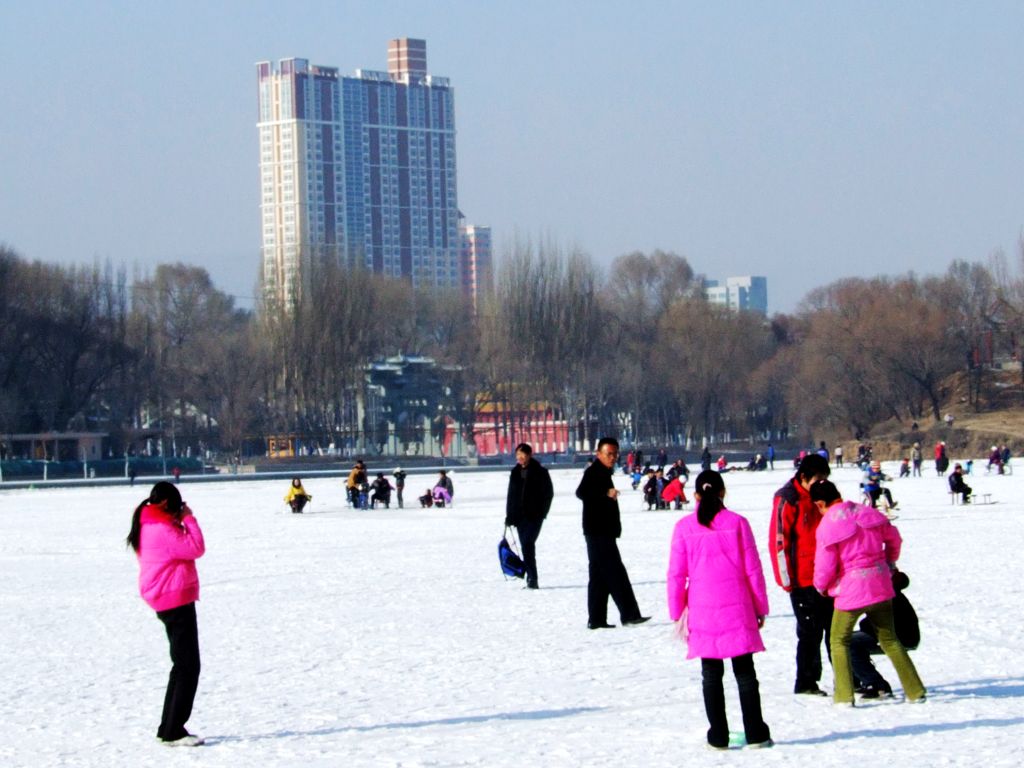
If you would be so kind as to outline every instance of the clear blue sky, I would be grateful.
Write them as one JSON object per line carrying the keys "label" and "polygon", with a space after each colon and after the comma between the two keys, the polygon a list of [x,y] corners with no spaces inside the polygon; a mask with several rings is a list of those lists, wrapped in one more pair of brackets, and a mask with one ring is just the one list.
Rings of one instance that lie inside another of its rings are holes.
{"label": "clear blue sky", "polygon": [[255,61],[295,56],[342,69],[386,69],[387,40],[402,36],[426,38],[430,73],[450,77],[455,88],[460,207],[472,223],[492,225],[499,254],[517,234],[580,247],[604,265],[628,250],[672,249],[709,277],[762,273],[768,277],[770,311],[791,311],[807,291],[841,276],[943,272],[952,260],[984,261],[996,248],[1015,254],[1024,223],[1024,44],[1024,3],[874,2],[733,3],[500,1],[365,2],[52,2],[5,2],[0,10],[0,174],[0,240],[28,259],[72,263],[106,260],[144,270],[162,262],[181,261],[207,266],[219,287],[238,296],[252,295],[259,262]]}

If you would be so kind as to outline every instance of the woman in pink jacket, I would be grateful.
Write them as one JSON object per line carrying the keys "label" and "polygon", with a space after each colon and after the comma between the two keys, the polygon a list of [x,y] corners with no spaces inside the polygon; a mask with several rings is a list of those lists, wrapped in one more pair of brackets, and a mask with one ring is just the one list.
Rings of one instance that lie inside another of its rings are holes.
{"label": "woman in pink jacket", "polygon": [[731,659],[733,671],[737,681],[747,747],[772,746],[769,729],[763,720],[753,653],[765,650],[759,632],[769,611],[763,572],[750,526],[746,519],[724,507],[725,486],[720,473],[706,469],[696,479],[694,494],[698,504],[696,511],[680,520],[674,528],[667,578],[668,608],[671,619],[678,622],[688,644],[688,658],[701,658],[704,703],[710,726],[707,735],[709,748],[728,749],[729,739],[723,684],[725,659]]}
{"label": "woman in pink jacket", "polygon": [[191,714],[200,672],[200,661],[195,603],[199,598],[199,582],[194,560],[204,554],[205,548],[202,532],[190,509],[184,503],[176,486],[167,482],[157,482],[149,496],[135,509],[127,542],[137,554],[140,566],[139,585],[141,596],[155,611],[165,627],[170,646],[172,665],[165,697],[161,722],[156,735],[163,743],[172,746],[199,746],[204,740],[187,732],[185,725]]}
{"label": "woman in pink jacket", "polygon": [[813,583],[816,590],[835,597],[830,646],[835,683],[834,704],[849,706],[854,704],[853,674],[849,654],[849,643],[858,618],[865,613],[877,629],[879,645],[892,662],[902,683],[907,701],[924,702],[926,692],[913,663],[895,633],[892,606],[894,594],[891,571],[900,554],[902,540],[898,531],[884,514],[871,507],[842,500],[836,486],[827,480],[812,484],[810,491],[812,501],[823,513],[817,532]]}

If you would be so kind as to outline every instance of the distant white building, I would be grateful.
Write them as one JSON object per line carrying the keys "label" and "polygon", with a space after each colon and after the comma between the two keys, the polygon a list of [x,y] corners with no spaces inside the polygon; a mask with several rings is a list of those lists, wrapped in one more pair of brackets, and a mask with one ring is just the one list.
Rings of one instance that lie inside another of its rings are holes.
{"label": "distant white building", "polygon": [[762,276],[727,277],[724,284],[717,280],[704,280],[704,296],[710,303],[720,305],[736,311],[744,310],[757,312],[763,315],[767,316],[767,278]]}

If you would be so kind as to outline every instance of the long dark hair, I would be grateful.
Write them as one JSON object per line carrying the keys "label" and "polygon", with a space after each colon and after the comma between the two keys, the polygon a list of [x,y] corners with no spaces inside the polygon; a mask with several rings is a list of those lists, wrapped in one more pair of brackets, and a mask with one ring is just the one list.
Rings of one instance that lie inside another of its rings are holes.
{"label": "long dark hair", "polygon": [[697,510],[698,523],[706,527],[710,527],[711,523],[717,514],[725,507],[721,497],[725,490],[724,482],[720,473],[709,469],[701,472],[696,479],[694,491],[700,498]]}
{"label": "long dark hair", "polygon": [[125,543],[138,553],[140,549],[141,513],[144,507],[150,504],[159,504],[166,501],[166,509],[168,513],[176,517],[180,514],[182,507],[182,499],[178,488],[170,482],[160,481],[154,485],[148,497],[137,506],[132,516],[131,527]]}

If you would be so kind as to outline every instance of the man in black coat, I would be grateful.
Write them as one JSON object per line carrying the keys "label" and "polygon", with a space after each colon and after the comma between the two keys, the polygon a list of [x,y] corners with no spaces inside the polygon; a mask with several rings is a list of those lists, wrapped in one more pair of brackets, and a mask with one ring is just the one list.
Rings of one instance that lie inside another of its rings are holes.
{"label": "man in black coat", "polygon": [[966,484],[963,475],[963,469],[961,464],[957,463],[954,467],[954,471],[949,475],[948,480],[949,487],[951,492],[962,496],[962,502],[966,504],[970,502],[970,496],[972,492],[972,488]]}
{"label": "man in black coat", "polygon": [[628,575],[621,559],[616,540],[621,534],[620,514],[617,500],[619,493],[614,487],[613,474],[617,460],[619,447],[615,438],[599,439],[596,459],[585,471],[575,495],[583,502],[583,530],[586,542],[589,562],[588,605],[588,627],[592,629],[609,628],[614,626],[607,623],[607,604],[609,594],[618,606],[622,625],[633,625],[642,623],[650,619],[641,615]]}
{"label": "man in black coat", "polygon": [[517,527],[522,550],[528,589],[538,589],[538,581],[535,545],[553,498],[553,489],[548,470],[532,457],[532,446],[523,442],[515,450],[517,465],[511,469],[507,499],[505,525]]}

